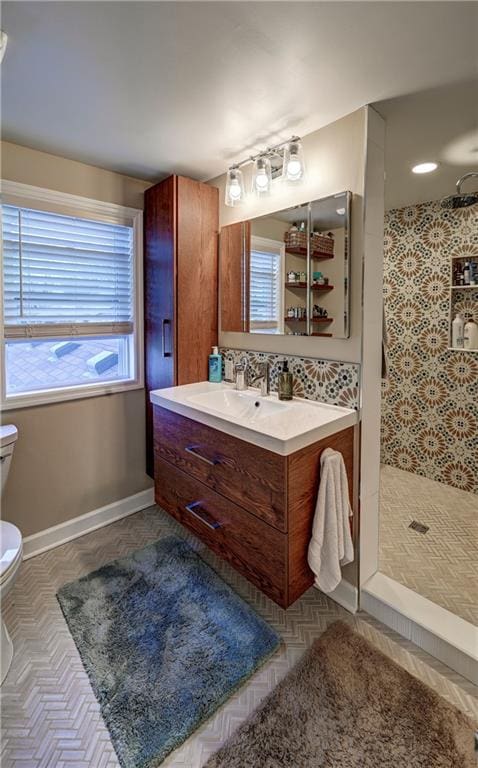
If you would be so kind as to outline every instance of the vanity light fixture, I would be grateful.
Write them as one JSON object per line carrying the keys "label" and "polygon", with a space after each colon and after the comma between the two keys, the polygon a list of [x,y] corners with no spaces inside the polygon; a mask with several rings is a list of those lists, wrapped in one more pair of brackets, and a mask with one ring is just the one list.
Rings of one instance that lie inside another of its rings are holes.
{"label": "vanity light fixture", "polygon": [[240,204],[244,198],[244,184],[243,175],[238,165],[235,165],[230,168],[227,173],[226,187],[225,190],[225,204],[229,206],[234,206]]}
{"label": "vanity light fixture", "polygon": [[426,174],[434,171],[438,168],[438,164],[435,162],[424,162],[416,165],[412,167],[412,172],[416,174]]}
{"label": "vanity light fixture", "polygon": [[231,166],[227,173],[225,192],[225,205],[234,206],[243,202],[245,196],[243,175],[240,169],[244,165],[253,163],[254,167],[252,178],[252,191],[255,195],[260,197],[268,195],[272,190],[272,180],[280,177],[287,182],[295,183],[303,180],[305,172],[304,160],[301,139],[297,136],[293,136],[288,140],[267,148],[256,154],[238,162]]}
{"label": "vanity light fixture", "polygon": [[270,194],[272,185],[272,175],[270,158],[266,155],[261,155],[254,160],[254,168],[252,178],[252,190],[257,196],[262,197]]}

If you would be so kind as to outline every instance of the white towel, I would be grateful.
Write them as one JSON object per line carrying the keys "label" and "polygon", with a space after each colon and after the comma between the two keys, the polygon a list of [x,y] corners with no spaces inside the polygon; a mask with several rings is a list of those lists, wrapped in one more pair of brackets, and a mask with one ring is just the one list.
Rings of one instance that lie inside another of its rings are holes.
{"label": "white towel", "polygon": [[308,564],[316,576],[315,585],[324,592],[328,593],[334,590],[341,580],[341,566],[353,561],[354,551],[349,521],[352,514],[350,503],[346,470],[342,454],[332,449],[325,449],[321,456],[320,481],[312,534],[308,552]]}

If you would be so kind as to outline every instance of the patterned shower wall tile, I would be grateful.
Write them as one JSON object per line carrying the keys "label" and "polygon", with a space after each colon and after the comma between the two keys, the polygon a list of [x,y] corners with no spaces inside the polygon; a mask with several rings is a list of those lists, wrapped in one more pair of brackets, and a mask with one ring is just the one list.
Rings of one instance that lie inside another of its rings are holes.
{"label": "patterned shower wall tile", "polygon": [[[389,344],[389,380],[382,385],[382,463],[478,494],[478,353],[449,351],[449,299],[450,257],[454,255],[478,261],[478,211],[472,208],[455,211],[444,211],[436,201],[387,212],[385,223],[384,246],[384,298]],[[466,319],[472,317],[478,322],[478,289],[453,290],[453,310],[462,312]]]}
{"label": "patterned shower wall tile", "polygon": [[221,348],[223,359],[230,358],[237,364],[246,356],[250,379],[259,374],[259,367],[261,362],[268,362],[270,367],[271,391],[277,391],[278,377],[283,359],[288,359],[289,369],[294,375],[294,392],[295,396],[350,408],[359,409],[359,384],[360,366],[357,364],[268,353],[225,348]]}

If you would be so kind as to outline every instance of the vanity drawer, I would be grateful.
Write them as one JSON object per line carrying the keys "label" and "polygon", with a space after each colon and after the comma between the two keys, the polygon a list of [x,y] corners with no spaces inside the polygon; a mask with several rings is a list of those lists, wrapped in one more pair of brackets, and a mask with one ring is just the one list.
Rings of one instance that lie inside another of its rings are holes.
{"label": "vanity drawer", "polygon": [[200,538],[219,556],[227,561],[244,576],[280,605],[287,606],[286,566],[287,536],[252,515],[192,477],[156,456],[155,461],[155,498],[157,503]]}
{"label": "vanity drawer", "polygon": [[286,458],[159,407],[154,406],[154,416],[155,456],[167,461],[191,475],[253,514],[282,531],[287,531],[286,498]]}

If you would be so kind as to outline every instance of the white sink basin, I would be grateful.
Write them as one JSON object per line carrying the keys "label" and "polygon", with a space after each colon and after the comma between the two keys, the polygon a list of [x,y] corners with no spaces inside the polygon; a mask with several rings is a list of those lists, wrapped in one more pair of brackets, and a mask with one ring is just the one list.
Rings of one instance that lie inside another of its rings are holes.
{"label": "white sink basin", "polygon": [[200,382],[192,384],[150,391],[150,399],[152,403],[239,438],[282,455],[288,455],[350,426],[358,422],[358,414],[355,410],[304,399],[295,398],[291,401],[279,401],[276,392],[262,398],[260,390],[250,388],[244,391],[237,391],[233,384]]}
{"label": "white sink basin", "polygon": [[275,414],[282,413],[288,410],[288,403],[273,399],[269,397],[261,397],[256,390],[238,391],[234,389],[225,389],[217,391],[207,392],[192,396],[188,399],[190,403],[205,407],[220,414],[253,423],[260,421]]}

